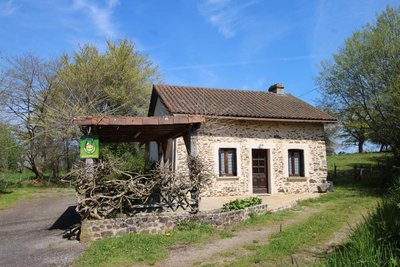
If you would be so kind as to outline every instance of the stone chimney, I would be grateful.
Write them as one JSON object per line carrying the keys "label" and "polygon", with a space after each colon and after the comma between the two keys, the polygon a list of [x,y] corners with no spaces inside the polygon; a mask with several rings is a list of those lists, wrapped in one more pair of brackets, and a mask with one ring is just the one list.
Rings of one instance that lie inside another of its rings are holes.
{"label": "stone chimney", "polygon": [[281,83],[276,83],[278,84],[274,84],[269,87],[268,91],[274,93],[281,95],[285,94],[284,93],[284,85]]}

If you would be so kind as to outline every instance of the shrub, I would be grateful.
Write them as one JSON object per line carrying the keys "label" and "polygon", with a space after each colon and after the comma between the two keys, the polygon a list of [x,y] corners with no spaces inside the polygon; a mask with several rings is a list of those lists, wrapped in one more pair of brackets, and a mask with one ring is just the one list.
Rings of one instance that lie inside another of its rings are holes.
{"label": "shrub", "polygon": [[252,206],[258,205],[262,203],[262,202],[261,198],[257,197],[248,197],[250,198],[241,199],[237,199],[224,204],[223,205],[222,210],[225,211],[239,210],[242,209]]}
{"label": "shrub", "polygon": [[[150,164],[146,161],[145,150],[136,144],[126,143],[120,143],[118,144],[106,144],[102,147],[101,154],[102,158],[106,159],[109,158],[113,160],[118,163],[121,170],[133,172],[138,173],[144,173],[150,169]],[[109,175],[108,179],[121,179],[121,176],[113,173]]]}

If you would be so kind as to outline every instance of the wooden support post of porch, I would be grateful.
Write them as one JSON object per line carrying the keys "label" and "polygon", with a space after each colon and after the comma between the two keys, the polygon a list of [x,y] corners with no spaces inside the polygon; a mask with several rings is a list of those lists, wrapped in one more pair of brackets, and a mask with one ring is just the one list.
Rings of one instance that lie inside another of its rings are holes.
{"label": "wooden support post of porch", "polygon": [[196,134],[196,132],[199,126],[195,126],[191,125],[189,128],[189,129],[183,136],[184,141],[188,155],[194,155],[197,153],[197,149],[196,144],[194,141],[194,138]]}
{"label": "wooden support post of porch", "polygon": [[173,139],[171,138],[164,140],[163,143],[164,162],[164,163],[169,165],[173,162],[169,162],[171,161],[172,147]]}
{"label": "wooden support post of porch", "polygon": [[191,134],[190,129],[188,132],[183,135],[184,142],[188,155],[192,155],[192,145]]}
{"label": "wooden support post of porch", "polygon": [[163,142],[161,141],[157,141],[158,151],[158,160],[159,164],[163,166],[164,164],[164,157]]}
{"label": "wooden support post of porch", "polygon": [[[85,161],[86,169],[85,171],[87,176],[91,178],[92,179],[96,178],[93,176],[95,175],[94,172],[94,161],[95,163],[94,159],[90,158],[86,158]],[[89,195],[85,195],[85,197],[89,197]]]}
{"label": "wooden support post of porch", "polygon": [[149,146],[150,148],[150,143],[148,142],[144,142],[146,143],[140,143],[140,147],[144,146],[145,156],[146,161],[150,161],[150,155],[149,150],[150,152]]}

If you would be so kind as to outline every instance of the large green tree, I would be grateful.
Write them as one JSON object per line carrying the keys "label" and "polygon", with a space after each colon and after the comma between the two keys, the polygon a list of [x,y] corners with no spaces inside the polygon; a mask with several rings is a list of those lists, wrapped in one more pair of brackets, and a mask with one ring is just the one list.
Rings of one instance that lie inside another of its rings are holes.
{"label": "large green tree", "polygon": [[364,153],[364,146],[365,142],[369,139],[369,128],[367,124],[364,120],[365,117],[360,115],[362,110],[355,111],[349,107],[348,109],[344,109],[340,111],[337,115],[340,119],[340,125],[339,123],[340,130],[339,137],[343,138],[345,144],[353,145],[357,145],[358,149],[358,153]]}
{"label": "large green tree", "polygon": [[369,131],[376,141],[390,146],[398,160],[400,160],[400,6],[395,8],[387,7],[385,11],[377,16],[375,22],[366,24],[363,29],[355,32],[350,38],[346,40],[344,45],[330,62],[323,62],[321,71],[317,81],[323,96],[323,101],[329,106],[334,107],[344,126],[349,128],[348,132],[359,130],[364,134]]}
{"label": "large green tree", "polygon": [[[64,152],[67,156],[65,162],[70,163],[68,156],[70,151],[76,151],[73,146],[74,142],[81,133],[71,123],[74,117],[85,115],[119,115],[132,116],[143,115],[147,113],[150,96],[153,83],[161,81],[157,67],[151,62],[147,56],[137,51],[133,43],[125,39],[115,42],[107,42],[104,53],[93,45],[84,45],[76,52],[71,55],[63,55],[60,59],[61,64],[57,73],[57,91],[51,102],[51,116],[47,116],[47,125],[52,125],[52,138],[64,143]],[[137,151],[138,147],[130,148],[126,152]],[[114,145],[108,151],[113,151]]]}
{"label": "large green tree", "polygon": [[57,76],[59,80],[60,111],[65,112],[70,112],[73,116],[82,115],[108,114],[129,115],[143,115],[147,112],[152,83],[159,81],[159,76],[157,68],[147,57],[136,50],[133,43],[125,39],[115,43],[111,42],[107,42],[106,51],[102,54],[95,46],[89,45],[85,45],[77,52],[73,53],[72,57],[67,55],[61,56],[61,61],[62,65]]}
{"label": "large green tree", "polygon": [[19,145],[15,136],[12,131],[11,126],[5,123],[0,122],[0,171],[4,172],[5,171],[14,171],[18,168],[18,164],[21,159],[21,153],[22,153],[20,145]]}

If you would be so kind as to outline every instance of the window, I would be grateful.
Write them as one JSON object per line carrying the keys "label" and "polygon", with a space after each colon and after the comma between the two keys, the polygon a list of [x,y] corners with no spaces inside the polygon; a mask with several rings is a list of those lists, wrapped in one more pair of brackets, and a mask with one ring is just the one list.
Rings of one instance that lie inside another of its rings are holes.
{"label": "window", "polygon": [[237,161],[236,148],[220,148],[219,151],[219,176],[237,176]]}
{"label": "window", "polygon": [[293,150],[288,150],[288,160],[289,176],[297,176],[304,177],[304,154],[303,150],[295,150],[291,149]]}

